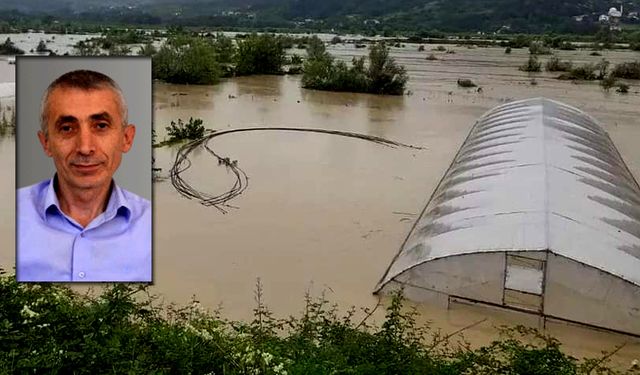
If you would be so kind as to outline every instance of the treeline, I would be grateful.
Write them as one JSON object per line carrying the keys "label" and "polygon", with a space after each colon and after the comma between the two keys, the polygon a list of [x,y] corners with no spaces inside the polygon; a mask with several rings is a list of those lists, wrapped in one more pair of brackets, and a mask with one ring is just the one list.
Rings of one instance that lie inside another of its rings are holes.
{"label": "treeline", "polygon": [[142,48],[139,53],[153,57],[153,77],[170,83],[193,84],[213,84],[223,77],[259,74],[282,74],[298,72],[301,61],[300,57],[292,56],[288,57],[285,50],[290,42],[287,38],[270,34],[253,34],[234,40],[220,33],[212,36],[199,36],[177,35],[168,38],[166,42],[156,51],[152,45],[148,45]]}
{"label": "treeline", "polygon": [[[396,64],[389,54],[389,48],[383,43],[376,43],[371,45],[368,57],[354,58],[351,65],[341,61],[336,61],[326,50],[325,44],[316,36],[293,37],[284,35],[264,34],[239,35],[234,40],[221,33],[200,35],[186,33],[181,30],[172,30],[170,35],[162,45],[158,48],[150,41],[140,47],[136,53],[140,55],[150,56],[153,60],[152,69],[153,78],[171,83],[182,84],[214,84],[224,77],[263,74],[297,74],[303,72],[302,86],[311,89],[397,95],[403,95],[408,76],[404,68]],[[119,55],[132,53],[130,47],[113,42],[111,35],[78,42],[75,46],[75,55],[98,55],[102,54]],[[286,50],[295,46],[307,51],[306,60],[297,54],[287,55]],[[146,40],[136,33],[127,35],[125,42],[140,42]],[[105,53],[106,46],[110,49]]]}

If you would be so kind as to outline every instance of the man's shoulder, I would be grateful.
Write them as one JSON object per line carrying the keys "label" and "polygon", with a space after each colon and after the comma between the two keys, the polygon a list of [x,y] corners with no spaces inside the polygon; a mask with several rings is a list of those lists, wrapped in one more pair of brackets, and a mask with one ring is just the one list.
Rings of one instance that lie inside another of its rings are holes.
{"label": "man's shoulder", "polygon": [[147,199],[120,186],[117,186],[126,200],[130,207],[134,212],[134,214],[141,215],[150,214],[151,210],[151,202]]}
{"label": "man's shoulder", "polygon": [[42,196],[52,180],[48,179],[32,185],[27,186],[17,189],[16,198],[18,205],[23,204],[27,202],[31,202],[36,203],[37,199]]}

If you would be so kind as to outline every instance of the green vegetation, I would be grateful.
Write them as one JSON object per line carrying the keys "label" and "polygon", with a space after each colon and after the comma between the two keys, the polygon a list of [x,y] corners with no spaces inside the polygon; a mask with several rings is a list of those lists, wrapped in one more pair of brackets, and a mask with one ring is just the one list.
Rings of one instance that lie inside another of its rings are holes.
{"label": "green vegetation", "polygon": [[519,70],[527,72],[540,72],[541,70],[541,64],[538,60],[536,56],[537,55],[532,54],[526,63],[519,67]]}
{"label": "green vegetation", "polygon": [[82,56],[97,56],[103,54],[100,48],[95,42],[80,40],[74,46],[74,50],[72,54]]}
{"label": "green vegetation", "polygon": [[551,72],[560,72],[558,71],[565,72],[571,70],[572,66],[572,62],[568,61],[564,61],[560,60],[557,56],[552,56],[545,64],[545,70]]}
{"label": "green vegetation", "polygon": [[510,47],[506,47],[505,51],[503,52],[506,54],[511,54],[512,50],[512,48]]}
{"label": "green vegetation", "polygon": [[379,94],[402,95],[408,78],[404,67],[398,66],[389,55],[389,48],[383,43],[378,43],[371,45],[368,58],[368,66],[365,68],[365,57],[353,58],[351,68],[343,61],[335,62],[333,58],[326,50],[324,43],[318,37],[313,37],[310,41],[307,50],[308,56],[304,66],[304,71],[302,79],[302,87],[322,90],[360,92]]}
{"label": "green vegetation", "polygon": [[608,92],[611,88],[615,87],[617,82],[615,77],[613,75],[609,74],[600,81],[600,85],[604,90]]}
{"label": "green vegetation", "polygon": [[640,80],[640,61],[635,61],[633,62],[627,62],[616,65],[612,71],[612,75],[617,78],[631,79]]}
{"label": "green vegetation", "polygon": [[619,83],[617,87],[616,92],[623,94],[625,94],[629,92],[629,85],[628,85],[624,83]]}
{"label": "green vegetation", "polygon": [[433,61],[438,60],[438,58],[432,53],[430,54],[426,57],[426,60]]}
{"label": "green vegetation", "polygon": [[51,50],[47,47],[46,43],[42,40],[40,40],[36,48],[36,52],[42,53],[47,52],[51,52]]}
{"label": "green vegetation", "polygon": [[502,338],[480,348],[473,348],[464,343],[453,343],[450,336],[417,324],[415,311],[404,308],[400,297],[396,294],[386,309],[385,319],[380,326],[370,324],[366,318],[373,312],[364,308],[365,319],[357,319],[355,307],[342,315],[326,299],[306,296],[304,309],[299,317],[276,318],[264,303],[261,283],[257,285],[253,318],[249,323],[222,319],[219,312],[208,313],[195,299],[189,306],[161,305],[157,296],[150,295],[147,286],[130,284],[106,285],[100,295],[80,295],[59,284],[20,283],[0,270],[0,368],[9,373],[52,373],[68,374],[128,373],[179,374],[183,373],[232,375],[239,374],[281,375],[314,374],[535,374],[539,375],[608,374],[638,374],[637,370],[618,371],[608,367],[609,352],[598,358],[578,360],[564,353],[560,342],[533,329],[522,327],[503,329]]}
{"label": "green vegetation", "polygon": [[152,72],[153,77],[170,83],[189,84],[212,84],[217,83],[222,74],[222,69],[216,58],[215,50],[212,45],[202,38],[178,36],[168,39],[166,42],[153,57]]}
{"label": "green vegetation", "polygon": [[606,78],[608,73],[608,69],[610,62],[606,60],[602,59],[601,61],[595,64],[590,63],[578,66],[573,67],[566,73],[564,73],[558,77],[558,79],[567,80],[602,80]]}
{"label": "green vegetation", "polygon": [[153,148],[166,146],[178,143],[185,140],[195,140],[203,137],[206,130],[203,124],[203,120],[190,117],[188,123],[184,123],[181,118],[176,121],[171,121],[170,125],[165,128],[170,138],[158,143],[155,143],[156,136],[154,131],[152,138],[153,140]]}
{"label": "green vegetation", "polygon": [[532,41],[529,47],[529,53],[532,55],[547,55],[551,54],[551,48],[547,46],[543,43],[538,41]]}
{"label": "green vegetation", "polygon": [[282,74],[282,67],[285,62],[285,46],[282,39],[272,34],[253,34],[241,40],[238,41],[238,48],[236,58],[236,75],[266,74]]}
{"label": "green vegetation", "polygon": [[15,45],[8,36],[7,38],[3,44],[0,44],[0,55],[19,55],[24,54],[24,51],[17,47],[15,47]]}

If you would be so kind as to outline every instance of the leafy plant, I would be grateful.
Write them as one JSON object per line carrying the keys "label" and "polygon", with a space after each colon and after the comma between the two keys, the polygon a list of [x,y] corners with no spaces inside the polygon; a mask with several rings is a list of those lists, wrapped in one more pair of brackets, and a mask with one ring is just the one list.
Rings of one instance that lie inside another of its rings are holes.
{"label": "leafy plant", "polygon": [[[616,370],[608,367],[608,361],[618,348],[599,357],[579,360],[565,353],[559,341],[534,329],[520,326],[502,329],[500,338],[483,347],[473,348],[466,344],[454,345],[449,342],[450,336],[416,323],[417,311],[404,306],[401,292],[395,293],[385,308],[382,304],[373,309],[363,309],[365,319],[357,319],[355,307],[340,315],[336,305],[330,305],[323,295],[316,298],[306,294],[302,314],[282,319],[275,317],[265,303],[261,282],[257,282],[253,318],[249,322],[224,320],[217,311],[206,311],[195,298],[187,306],[161,305],[157,296],[151,295],[147,285],[123,284],[105,285],[100,294],[79,294],[60,284],[40,284],[20,283],[0,269],[0,369],[7,373],[65,373],[85,374],[106,373],[179,373],[240,375],[245,374],[283,375],[306,374],[428,374],[440,375],[465,374],[534,374],[538,375],[638,374],[638,369]],[[381,324],[372,324],[367,321],[379,306],[387,311]]]}
{"label": "leafy plant", "polygon": [[278,36],[267,34],[251,34],[250,36],[238,42],[238,48],[235,60],[236,64],[236,74],[240,75],[261,74],[282,74],[282,67],[285,62],[285,49],[283,43]]}
{"label": "leafy plant", "polygon": [[617,86],[616,92],[624,94],[628,93],[629,91],[630,86],[624,83],[619,83]]}
{"label": "leafy plant", "polygon": [[546,71],[552,72],[563,71],[569,71],[572,67],[572,63],[569,61],[564,61],[560,60],[557,56],[553,56],[546,62],[545,67]]}
{"label": "leafy plant", "polygon": [[193,119],[191,116],[188,123],[184,123],[181,118],[176,121],[171,121],[170,126],[166,127],[167,133],[170,136],[169,141],[186,140],[184,139],[193,140],[201,138],[204,134],[205,129],[203,125],[203,119]]}
{"label": "leafy plant", "polygon": [[635,61],[633,62],[628,62],[617,64],[612,71],[613,75],[618,78],[631,79],[636,79],[636,80],[640,79],[640,61]]}
{"label": "leafy plant", "polygon": [[529,58],[527,62],[523,65],[519,67],[519,70],[527,72],[540,72],[541,70],[541,64],[538,60],[536,56],[532,54]]}
{"label": "leafy plant", "polygon": [[21,49],[17,47],[16,47],[9,37],[7,37],[7,38],[3,44],[0,44],[0,55],[20,55],[26,53]]}

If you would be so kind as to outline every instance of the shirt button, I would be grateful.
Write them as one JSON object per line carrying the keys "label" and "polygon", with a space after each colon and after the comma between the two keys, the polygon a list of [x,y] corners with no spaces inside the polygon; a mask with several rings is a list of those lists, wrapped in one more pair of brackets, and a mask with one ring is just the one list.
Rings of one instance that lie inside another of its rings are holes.
{"label": "shirt button", "polygon": [[85,233],[83,232],[79,235],[84,238],[85,237]]}
{"label": "shirt button", "polygon": [[85,276],[85,272],[79,272],[78,275],[80,278],[84,278]]}

